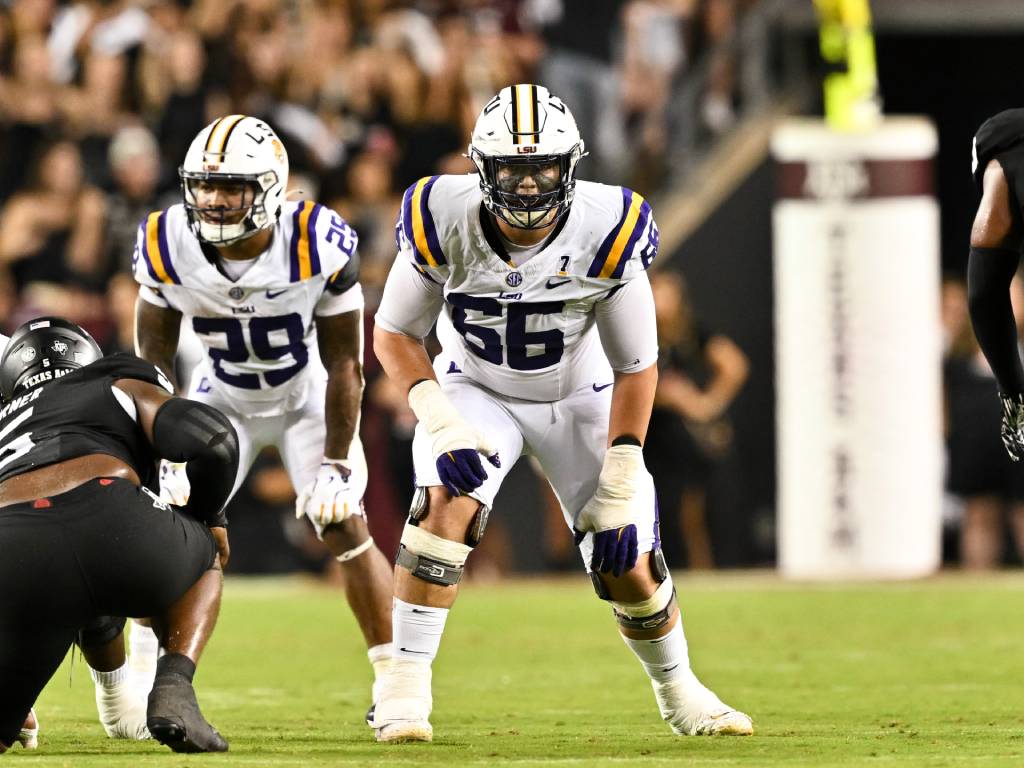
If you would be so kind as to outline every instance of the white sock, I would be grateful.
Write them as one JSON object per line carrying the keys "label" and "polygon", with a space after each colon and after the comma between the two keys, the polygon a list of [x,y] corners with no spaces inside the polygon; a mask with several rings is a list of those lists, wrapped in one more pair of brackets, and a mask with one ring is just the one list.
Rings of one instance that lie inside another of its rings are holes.
{"label": "white sock", "polygon": [[664,683],[690,675],[689,674],[688,650],[681,619],[677,617],[676,624],[668,634],[652,640],[640,640],[623,637],[624,642],[632,650],[651,679],[657,683]]}
{"label": "white sock", "polygon": [[449,611],[448,609],[409,604],[395,597],[393,603],[393,657],[397,659],[430,663],[436,657]]}
{"label": "white sock", "polygon": [[129,669],[127,661],[122,666],[117,669],[106,672],[101,672],[94,669],[90,668],[90,673],[95,683],[106,689],[112,688],[124,682],[127,678]]}
{"label": "white sock", "polygon": [[129,659],[133,668],[137,669],[155,667],[159,649],[159,645],[156,635],[152,628],[133,621],[128,640]]}

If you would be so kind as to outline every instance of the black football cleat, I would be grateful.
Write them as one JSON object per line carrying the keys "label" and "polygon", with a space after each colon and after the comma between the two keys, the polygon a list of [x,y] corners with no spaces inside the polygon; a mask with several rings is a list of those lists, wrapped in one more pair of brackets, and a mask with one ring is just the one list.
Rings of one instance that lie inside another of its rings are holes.
{"label": "black football cleat", "polygon": [[192,685],[185,677],[173,673],[157,674],[148,700],[147,726],[153,738],[178,753],[223,752],[228,751],[228,743],[204,718],[199,708]]}

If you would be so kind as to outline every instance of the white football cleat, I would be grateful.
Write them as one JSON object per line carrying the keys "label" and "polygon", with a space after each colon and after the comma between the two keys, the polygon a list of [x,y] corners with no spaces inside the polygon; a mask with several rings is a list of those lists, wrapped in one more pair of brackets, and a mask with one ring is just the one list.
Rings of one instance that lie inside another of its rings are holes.
{"label": "white football cleat", "polygon": [[108,737],[116,739],[137,740],[151,739],[151,735],[146,725],[148,692],[142,693],[140,687],[133,684],[130,676],[124,680],[109,687],[99,683],[95,683],[95,697],[101,724]]}
{"label": "white football cleat", "polygon": [[393,743],[416,742],[432,742],[432,727],[428,720],[432,707],[431,680],[432,674],[430,664],[394,658],[384,678],[374,712],[373,725],[377,742]]}
{"label": "white football cleat", "polygon": [[708,689],[690,672],[687,677],[664,683],[653,682],[653,687],[662,717],[677,735],[753,735],[753,724],[749,716],[724,704],[715,694]]}
{"label": "white football cleat", "polygon": [[390,722],[376,727],[376,741],[384,743],[432,742],[432,725],[426,720],[406,720]]}
{"label": "white football cleat", "polygon": [[38,738],[39,730],[38,719],[33,708],[31,709],[27,718],[16,739],[21,744],[24,749],[28,749],[35,750],[38,746]]}

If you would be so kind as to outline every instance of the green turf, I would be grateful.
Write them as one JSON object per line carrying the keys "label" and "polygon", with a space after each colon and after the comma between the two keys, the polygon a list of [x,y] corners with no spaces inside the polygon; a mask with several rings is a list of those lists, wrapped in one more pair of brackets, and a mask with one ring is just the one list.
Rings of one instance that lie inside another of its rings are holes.
{"label": "green turf", "polygon": [[116,742],[106,739],[95,719],[91,682],[82,661],[62,667],[37,704],[43,729],[37,754],[16,748],[0,760],[19,766],[381,765],[752,766],[1024,766],[1024,618],[1020,609],[1024,577],[1013,575],[988,578],[950,577],[897,585],[793,586],[769,576],[677,576],[694,669],[722,698],[754,716],[756,736],[744,739],[674,738],[658,716],[648,682],[615,631],[608,609],[595,599],[583,578],[467,586],[450,618],[436,671],[433,745],[377,745],[361,719],[368,703],[370,671],[354,625],[338,591],[297,581],[228,580],[221,620],[196,680],[204,711],[232,743],[228,755],[176,756],[154,742]]}

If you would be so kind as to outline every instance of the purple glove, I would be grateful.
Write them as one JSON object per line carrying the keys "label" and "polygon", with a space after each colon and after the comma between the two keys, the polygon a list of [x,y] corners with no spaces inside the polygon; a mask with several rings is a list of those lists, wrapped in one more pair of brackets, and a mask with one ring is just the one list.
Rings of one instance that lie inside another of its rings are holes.
{"label": "purple glove", "polygon": [[[467,494],[478,488],[488,477],[480,459],[480,452],[474,449],[467,448],[448,451],[437,457],[436,466],[441,482],[453,496],[459,496]],[[501,465],[499,455],[495,454],[487,457],[488,462],[498,469]]]}
{"label": "purple glove", "polygon": [[603,573],[611,571],[613,576],[617,578],[635,566],[638,558],[638,548],[637,529],[635,524],[629,524],[618,528],[599,532],[593,534],[593,553],[590,567],[592,571]]}

